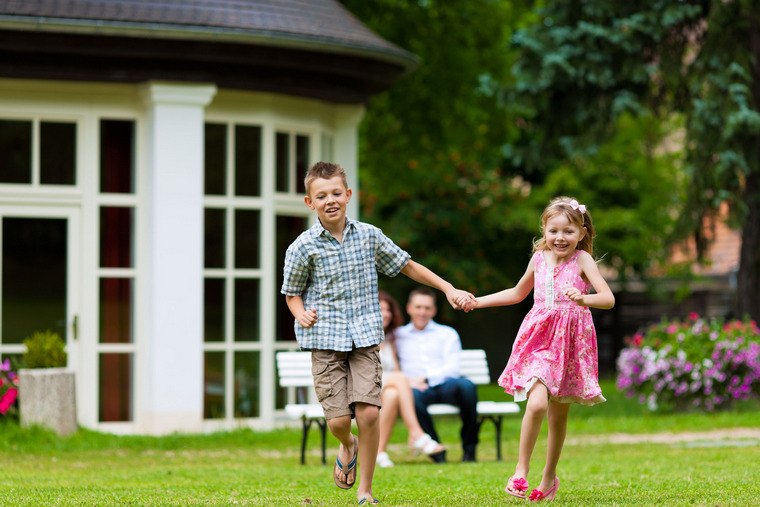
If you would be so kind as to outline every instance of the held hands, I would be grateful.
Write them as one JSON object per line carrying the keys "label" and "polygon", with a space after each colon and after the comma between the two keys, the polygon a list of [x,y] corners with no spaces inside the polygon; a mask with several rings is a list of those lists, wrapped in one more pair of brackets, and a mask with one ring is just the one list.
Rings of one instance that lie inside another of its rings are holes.
{"label": "held hands", "polygon": [[448,301],[454,309],[465,309],[466,305],[475,304],[475,297],[470,293],[466,291],[461,290],[453,288],[446,292],[446,296]]}
{"label": "held hands", "polygon": [[297,316],[297,320],[301,326],[305,328],[309,328],[313,326],[317,321],[317,313],[315,309],[308,310],[304,310],[301,314]]}

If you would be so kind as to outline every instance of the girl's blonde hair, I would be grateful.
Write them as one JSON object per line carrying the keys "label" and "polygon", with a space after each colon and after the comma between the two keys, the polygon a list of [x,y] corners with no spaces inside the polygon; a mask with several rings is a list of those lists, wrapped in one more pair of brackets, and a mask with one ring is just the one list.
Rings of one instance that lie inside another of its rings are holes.
{"label": "girl's blonde hair", "polygon": [[590,214],[583,205],[579,205],[576,199],[565,196],[561,196],[553,199],[544,210],[541,216],[541,236],[533,241],[533,252],[547,249],[544,233],[544,229],[549,219],[555,216],[562,214],[573,224],[581,230],[585,229],[585,235],[578,243],[577,248],[586,251],[593,256],[593,241],[596,234]]}

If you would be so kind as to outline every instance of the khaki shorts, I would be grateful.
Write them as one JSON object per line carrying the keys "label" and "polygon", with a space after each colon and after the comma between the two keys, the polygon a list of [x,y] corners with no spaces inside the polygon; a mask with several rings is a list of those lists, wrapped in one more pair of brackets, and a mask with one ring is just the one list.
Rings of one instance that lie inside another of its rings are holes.
{"label": "khaki shorts", "polygon": [[354,349],[348,352],[325,350],[312,350],[312,371],[317,397],[323,408],[326,420],[349,415],[354,417],[354,407],[356,403],[365,403],[381,407],[380,395],[382,384],[382,369],[379,357],[379,346],[374,346]]}

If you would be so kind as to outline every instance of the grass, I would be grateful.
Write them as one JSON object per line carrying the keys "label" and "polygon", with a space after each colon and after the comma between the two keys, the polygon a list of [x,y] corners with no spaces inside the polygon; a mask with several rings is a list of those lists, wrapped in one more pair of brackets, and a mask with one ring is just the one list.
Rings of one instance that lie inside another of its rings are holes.
{"label": "grass", "polygon": [[[204,435],[173,435],[164,437],[116,436],[82,430],[64,439],[40,428],[22,429],[15,424],[0,421],[0,505],[148,505],[273,505],[355,506],[355,490],[344,492],[332,485],[331,468],[320,465],[316,434],[311,436],[307,465],[299,466],[299,430],[290,429],[262,432],[242,430]],[[572,407],[568,437],[559,469],[562,484],[557,499],[563,505],[702,505],[706,506],[753,505],[760,496],[758,453],[759,439],[634,444],[584,443],[582,438],[621,432],[638,434],[760,427],[760,402],[745,402],[729,413],[652,414],[618,394],[608,381],[603,386],[610,402],[596,407]],[[520,419],[511,417],[505,424],[503,440],[504,462],[495,462],[494,433],[489,423],[482,428],[478,464],[455,463],[461,455],[458,444],[458,419],[440,419],[441,438],[449,445],[450,465],[437,465],[409,456],[404,444],[405,432],[399,425],[390,452],[398,466],[375,472],[374,491],[386,506],[481,506],[523,503],[506,496],[502,490],[506,477],[513,470]],[[538,440],[529,481],[537,486],[545,452],[545,435]],[[482,390],[481,399],[506,399],[497,387]],[[330,455],[338,443],[330,437]]]}

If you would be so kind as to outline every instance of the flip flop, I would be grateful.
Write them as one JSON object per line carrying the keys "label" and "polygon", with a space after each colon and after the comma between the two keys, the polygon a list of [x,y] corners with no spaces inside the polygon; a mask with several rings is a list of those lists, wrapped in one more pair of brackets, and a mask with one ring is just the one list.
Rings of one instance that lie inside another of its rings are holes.
{"label": "flip flop", "polygon": [[376,498],[372,497],[374,498],[369,499],[368,497],[363,497],[358,501],[358,505],[371,504],[378,504],[381,502]]}
{"label": "flip flop", "polygon": [[[335,465],[333,475],[335,484],[342,489],[351,489],[355,483],[356,471],[356,465],[358,453],[358,439],[353,436],[354,448],[352,458],[348,464],[344,466],[339,457],[336,457]],[[345,482],[340,479],[338,475],[339,472],[346,474],[347,478]],[[353,482],[349,483],[348,479],[352,477]]]}

